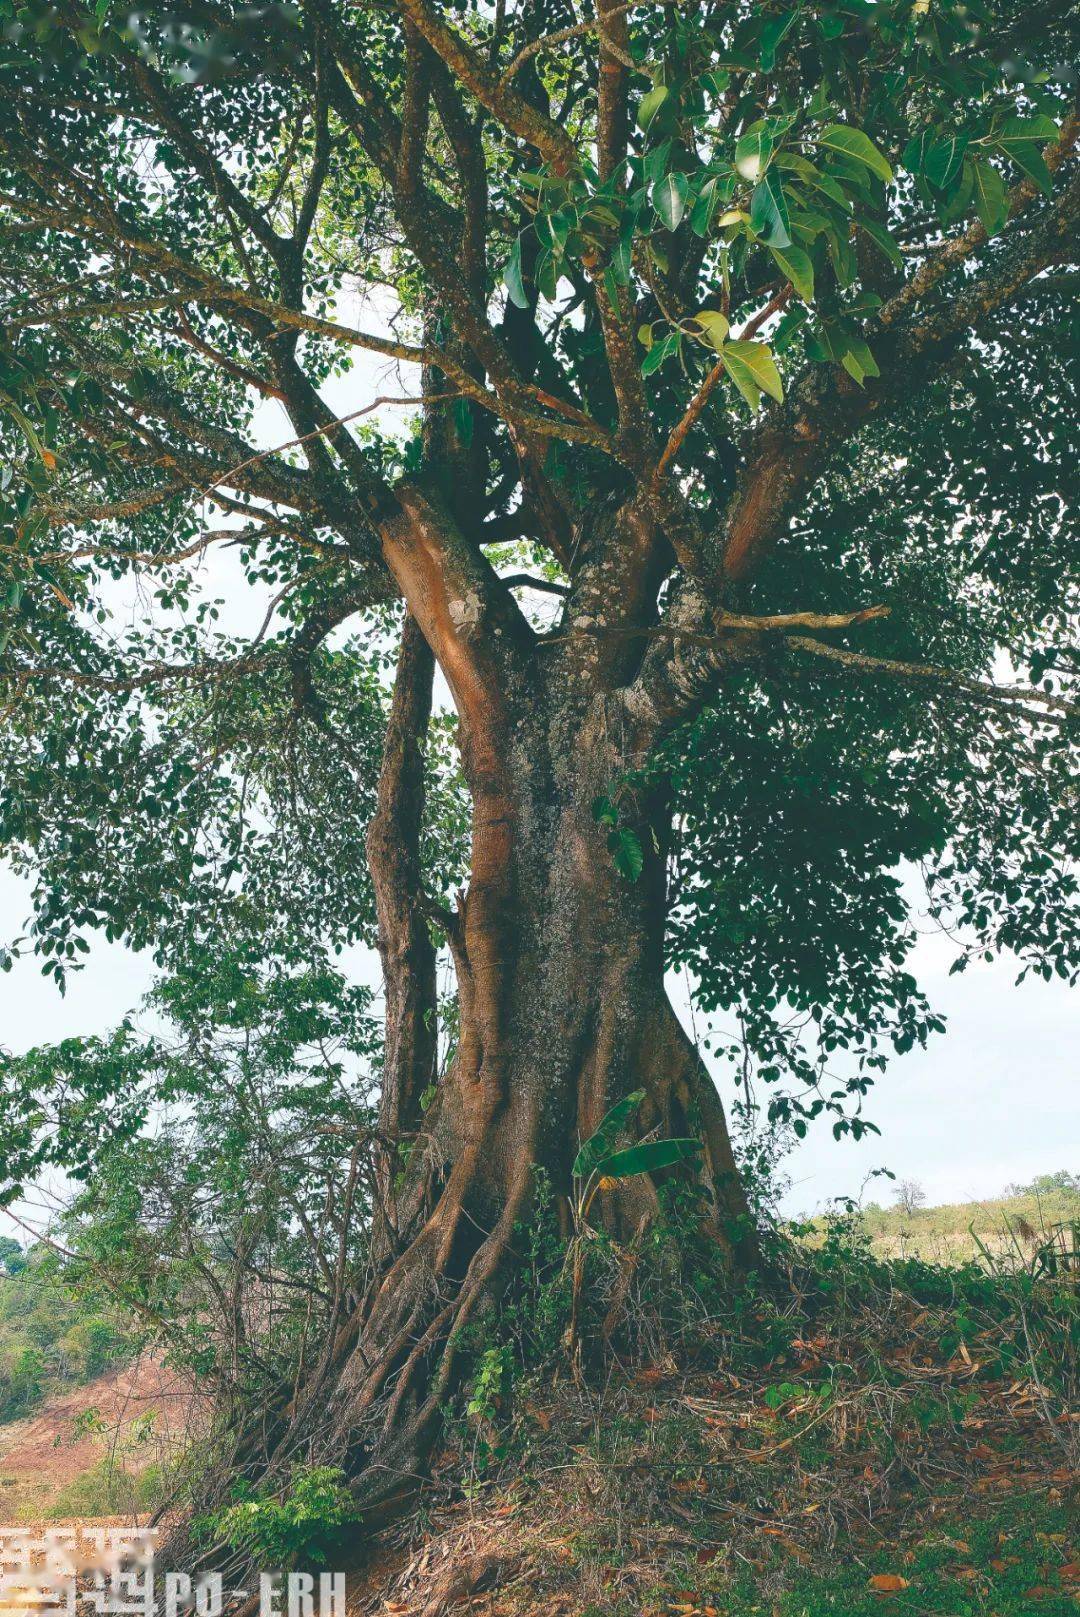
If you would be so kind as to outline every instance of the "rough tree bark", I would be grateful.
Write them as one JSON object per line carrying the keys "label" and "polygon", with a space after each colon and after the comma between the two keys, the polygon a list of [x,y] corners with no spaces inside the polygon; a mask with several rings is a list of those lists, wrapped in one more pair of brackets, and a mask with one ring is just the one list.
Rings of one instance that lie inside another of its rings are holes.
{"label": "rough tree bark", "polygon": [[[702,1139],[700,1188],[719,1263],[734,1271],[755,1261],[755,1241],[718,1094],[664,991],[664,953],[669,807],[663,786],[646,784],[623,797],[620,811],[639,836],[645,864],[636,882],[618,873],[592,809],[631,770],[639,772],[691,695],[696,672],[716,679],[715,654],[704,671],[665,652],[663,681],[651,679],[648,635],[604,634],[607,622],[638,611],[648,627],[662,547],[654,521],[639,503],[603,512],[577,538],[575,581],[558,631],[537,637],[474,547],[455,544],[456,522],[436,496],[417,487],[401,495],[406,514],[388,529],[386,553],[408,603],[376,815],[367,847],[377,896],[387,1013],[382,1132],[389,1146],[408,1139],[407,1157],[388,1163],[382,1179],[392,1211],[375,1232],[382,1272],[338,1343],[328,1422],[370,1521],[393,1512],[415,1489],[457,1369],[462,1331],[493,1299],[512,1259],[512,1230],[528,1213],[539,1167],[561,1197],[570,1194],[573,1156],[613,1102],[632,1089],[646,1089],[637,1129]],[[436,658],[455,696],[464,773],[472,800],[471,870],[455,914],[433,911],[420,886],[421,755]],[[434,954],[428,929],[431,916],[447,935],[457,974],[460,1023],[455,1055],[423,1114],[416,1103],[434,1076]],[[635,1229],[657,1193],[646,1179],[606,1194],[605,1216],[615,1229]],[[750,653],[732,636],[727,655],[733,663]],[[627,549],[637,547],[641,568],[624,568]],[[328,1406],[325,1386],[314,1395],[321,1419]]]}

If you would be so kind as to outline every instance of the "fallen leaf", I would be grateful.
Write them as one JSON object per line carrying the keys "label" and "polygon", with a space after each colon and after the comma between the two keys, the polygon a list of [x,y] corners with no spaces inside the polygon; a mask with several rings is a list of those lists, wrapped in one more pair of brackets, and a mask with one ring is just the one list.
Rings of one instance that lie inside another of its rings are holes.
{"label": "fallen leaf", "polygon": [[909,1581],[900,1575],[893,1573],[873,1574],[868,1581],[868,1587],[876,1592],[883,1593],[890,1593],[899,1592],[909,1587]]}

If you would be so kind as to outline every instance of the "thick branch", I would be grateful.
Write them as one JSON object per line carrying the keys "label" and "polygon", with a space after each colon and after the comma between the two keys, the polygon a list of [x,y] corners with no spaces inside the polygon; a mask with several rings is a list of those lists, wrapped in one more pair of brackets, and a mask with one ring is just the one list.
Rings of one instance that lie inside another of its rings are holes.
{"label": "thick branch", "polygon": [[419,1124],[421,1095],[435,1082],[437,1049],[436,1002],[436,957],[426,918],[420,859],[420,839],[424,805],[424,742],[431,710],[434,660],[415,618],[407,613],[403,625],[389,722],[385,738],[376,812],[367,830],[366,850],[374,888],[385,993],[385,1048],[380,1107],[380,1130],[392,1142]]}
{"label": "thick branch", "polygon": [[415,25],[454,74],[508,131],[531,145],[562,174],[577,167],[578,155],[576,145],[561,127],[525,100],[508,84],[504,84],[478,53],[423,0],[399,0],[401,10]]}

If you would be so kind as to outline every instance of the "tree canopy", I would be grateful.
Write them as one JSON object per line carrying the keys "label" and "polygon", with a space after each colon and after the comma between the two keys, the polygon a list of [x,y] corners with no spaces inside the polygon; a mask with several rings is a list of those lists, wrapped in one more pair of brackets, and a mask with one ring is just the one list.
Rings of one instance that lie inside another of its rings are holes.
{"label": "tree canopy", "polygon": [[[839,1129],[877,1067],[939,1026],[906,965],[915,930],[906,870],[923,870],[932,916],[969,952],[1013,949],[1027,969],[1074,979],[1080,955],[1070,845],[1075,826],[1076,553],[1072,541],[1076,133],[1059,7],[898,0],[709,5],[437,4],[435,0],[128,7],[0,0],[0,700],[0,844],[35,883],[31,947],[60,982],[100,928],[181,969],[226,932],[236,953],[307,971],[377,927],[370,878],[359,850],[373,812],[387,709],[385,679],[404,604],[417,615],[462,709],[460,657],[538,656],[568,640],[636,648],[612,677],[622,722],[649,731],[596,806],[597,850],[634,883],[651,851],[638,803],[659,780],[671,797],[669,962],[687,965],[732,1054],[789,1085],[777,1116],[834,1111]],[[467,868],[467,808],[449,720],[430,732],[423,860],[429,901],[443,907]],[[198,571],[211,547],[228,549],[268,612],[254,638],[223,633]],[[374,398],[336,405],[358,353],[404,366],[402,431],[372,424]],[[581,534],[605,520],[616,535],[599,553]]]}

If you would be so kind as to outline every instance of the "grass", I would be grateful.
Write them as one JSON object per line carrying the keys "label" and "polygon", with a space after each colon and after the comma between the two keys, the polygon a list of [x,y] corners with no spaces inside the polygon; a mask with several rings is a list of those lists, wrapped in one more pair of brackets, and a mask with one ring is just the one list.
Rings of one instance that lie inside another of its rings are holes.
{"label": "grass", "polygon": [[1039,1499],[1004,1502],[980,1519],[958,1512],[942,1512],[934,1526],[908,1545],[892,1545],[858,1558],[848,1558],[821,1572],[800,1571],[773,1597],[769,1594],[770,1572],[768,1567],[717,1592],[718,1605],[694,1591],[681,1617],[697,1611],[708,1617],[721,1613],[729,1617],[853,1617],[879,1617],[883,1611],[933,1613],[951,1617],[1075,1617],[1080,1605],[1080,1566],[1077,1562],[1077,1525],[1075,1515],[1062,1504]]}
{"label": "grass", "polygon": [[[748,1296],[695,1298],[693,1271],[642,1262],[627,1303],[626,1335],[586,1347],[584,1375],[553,1352],[531,1370],[521,1362],[482,1420],[459,1416],[440,1464],[447,1488],[440,1502],[438,1478],[390,1582],[383,1566],[369,1593],[395,1612],[435,1610],[431,1568],[454,1567],[456,1600],[489,1589],[489,1617],[863,1617],[885,1611],[912,1617],[1080,1617],[1080,1539],[1071,1510],[1080,1455],[1080,1424],[1075,1417],[1080,1351],[1080,1293],[1075,1269],[1051,1275],[1016,1249],[991,1267],[947,1267],[875,1256],[864,1220],[834,1220],[806,1243],[787,1247],[789,1271]],[[463,1466],[474,1470],[464,1501],[458,1491]],[[597,1267],[598,1318],[608,1301]]]}

